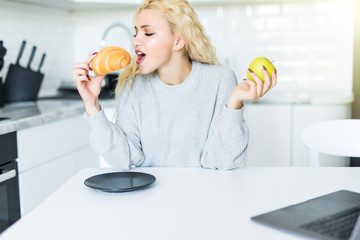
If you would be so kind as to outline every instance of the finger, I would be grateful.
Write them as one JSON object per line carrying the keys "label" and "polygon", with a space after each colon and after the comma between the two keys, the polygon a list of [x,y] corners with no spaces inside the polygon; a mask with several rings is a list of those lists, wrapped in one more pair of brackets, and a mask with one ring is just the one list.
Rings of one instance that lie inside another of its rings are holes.
{"label": "finger", "polygon": [[244,79],[244,83],[248,85],[249,87],[249,94],[253,100],[253,98],[258,98],[257,95],[257,86],[256,82],[252,81],[253,80]]}
{"label": "finger", "polygon": [[262,71],[264,78],[264,80],[262,92],[261,94],[262,96],[270,89],[271,85],[271,79],[269,73],[264,65],[262,67]]}
{"label": "finger", "polygon": [[77,75],[88,75],[88,71],[84,69],[80,68],[77,68],[73,70],[73,76],[74,74]]}
{"label": "finger", "polygon": [[75,85],[82,84],[85,82],[89,82],[90,80],[86,77],[88,76],[79,76],[76,80],[75,82],[77,84]]}
{"label": "finger", "polygon": [[87,74],[73,74],[73,77],[75,81],[79,81],[77,80],[84,78],[90,81],[91,80],[89,75]]}
{"label": "finger", "polygon": [[89,66],[89,64],[85,63],[76,63],[75,65],[74,63],[73,70],[73,71],[77,69],[87,69],[85,70],[89,71],[91,70]]}
{"label": "finger", "polygon": [[261,95],[263,87],[263,82],[258,75],[254,73],[250,68],[249,71],[250,74],[253,78],[256,83],[256,90],[258,91],[256,91],[258,95]]}
{"label": "finger", "polygon": [[97,52],[96,52],[92,54],[88,56],[88,57],[85,61],[86,64],[89,65],[93,58],[96,56]]}
{"label": "finger", "polygon": [[277,72],[275,68],[272,73],[272,76],[271,83],[272,81],[270,89],[276,86],[277,82]]}

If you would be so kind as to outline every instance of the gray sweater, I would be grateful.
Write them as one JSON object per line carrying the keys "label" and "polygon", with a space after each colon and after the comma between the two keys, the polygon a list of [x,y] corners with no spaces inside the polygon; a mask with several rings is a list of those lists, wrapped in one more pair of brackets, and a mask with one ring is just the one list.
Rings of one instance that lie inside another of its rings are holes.
{"label": "gray sweater", "polygon": [[249,135],[248,128],[243,119],[244,106],[241,110],[227,109],[226,104],[233,89],[238,85],[235,74],[228,67],[204,64],[197,62],[193,62],[192,70],[189,76],[183,83],[176,85],[167,85],[160,80],[156,73],[144,75],[136,75],[131,90],[124,90],[119,97],[116,108],[117,112],[115,123],[109,121],[102,110],[97,114],[90,117],[84,114],[91,126],[90,141],[92,148],[108,162],[114,169],[125,170],[139,166],[147,167],[151,166],[162,167],[200,167],[226,170],[239,167],[245,157]]}

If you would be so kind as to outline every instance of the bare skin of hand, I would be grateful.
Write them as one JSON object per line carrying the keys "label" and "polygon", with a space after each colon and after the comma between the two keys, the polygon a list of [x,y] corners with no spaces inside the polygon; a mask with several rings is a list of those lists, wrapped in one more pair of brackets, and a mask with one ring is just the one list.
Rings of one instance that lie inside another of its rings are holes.
{"label": "bare skin of hand", "polygon": [[262,97],[271,89],[276,85],[277,79],[277,75],[276,70],[273,71],[271,79],[268,72],[264,66],[262,70],[264,77],[264,82],[254,73],[250,70],[250,74],[255,81],[250,80],[246,79],[235,88],[232,92],[229,98],[227,106],[230,109],[241,109],[243,106],[243,102],[249,100],[254,100],[258,99]]}
{"label": "bare skin of hand", "polygon": [[100,75],[95,77],[91,77],[88,72],[92,70],[89,65],[91,61],[95,56],[95,54],[88,56],[84,63],[75,63],[72,71],[76,84],[79,93],[84,103],[85,109],[89,116],[95,115],[97,113],[101,110],[98,99],[101,89],[101,83],[105,75]]}

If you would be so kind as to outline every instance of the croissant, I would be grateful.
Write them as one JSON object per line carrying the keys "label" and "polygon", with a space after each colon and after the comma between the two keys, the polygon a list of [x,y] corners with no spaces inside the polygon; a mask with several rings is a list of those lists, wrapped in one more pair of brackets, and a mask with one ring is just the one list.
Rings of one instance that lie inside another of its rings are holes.
{"label": "croissant", "polygon": [[131,58],[130,54],[125,50],[122,48],[114,46],[110,46],[104,48],[98,52],[91,62],[91,66],[93,71],[96,75],[104,75],[111,72],[115,71],[127,66],[130,62]]}

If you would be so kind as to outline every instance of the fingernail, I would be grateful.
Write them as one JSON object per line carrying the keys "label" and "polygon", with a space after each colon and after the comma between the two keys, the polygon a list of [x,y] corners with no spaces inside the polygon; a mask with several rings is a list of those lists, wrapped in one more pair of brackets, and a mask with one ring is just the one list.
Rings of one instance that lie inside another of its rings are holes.
{"label": "fingernail", "polygon": [[248,79],[243,79],[243,81],[246,81]]}
{"label": "fingernail", "polygon": [[275,68],[274,71],[275,75],[277,72]]}
{"label": "fingernail", "polygon": [[263,65],[263,67],[262,65],[263,69],[267,71],[266,67]]}
{"label": "fingernail", "polygon": [[89,65],[89,68],[92,72],[92,69]]}
{"label": "fingernail", "polygon": [[253,72],[250,68],[249,70],[248,68],[249,72],[253,73]]}
{"label": "fingernail", "polygon": [[96,52],[92,53],[92,55],[94,55],[98,53],[99,52]]}

